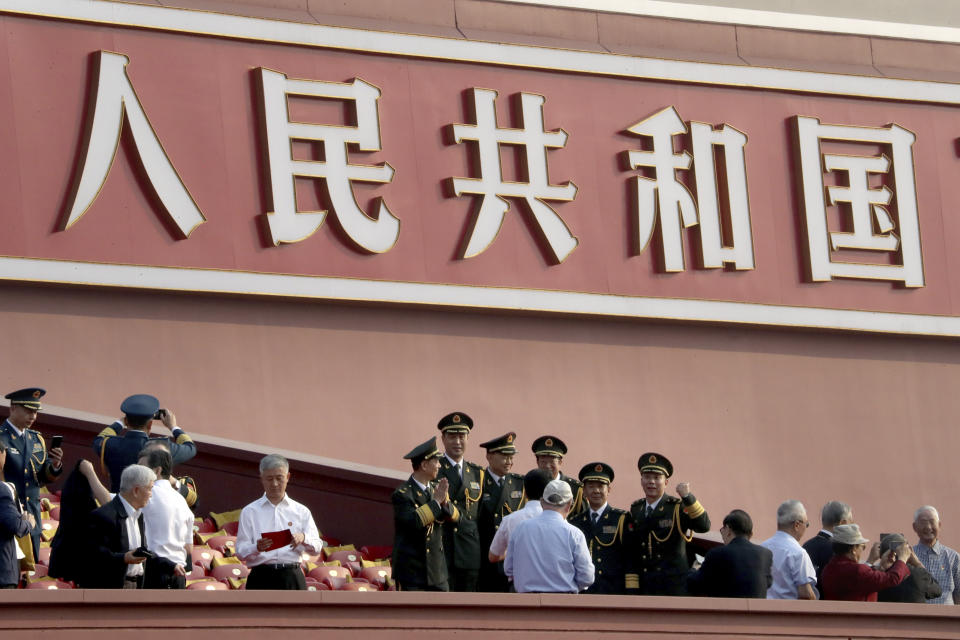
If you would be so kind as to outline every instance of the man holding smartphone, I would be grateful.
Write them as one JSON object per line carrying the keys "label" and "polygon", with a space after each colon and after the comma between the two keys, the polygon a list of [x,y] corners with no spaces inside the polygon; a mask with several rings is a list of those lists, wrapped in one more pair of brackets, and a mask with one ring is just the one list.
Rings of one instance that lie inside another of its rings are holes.
{"label": "man holding smartphone", "polygon": [[144,561],[153,555],[147,549],[144,519],[141,509],[150,501],[157,476],[152,470],[144,466],[135,464],[127,467],[120,476],[119,493],[110,501],[90,514],[86,548],[88,561],[87,570],[80,586],[84,588],[142,589],[144,578]]}
{"label": "man holding smartphone", "polygon": [[[174,466],[187,461],[196,456],[196,447],[190,436],[177,425],[176,416],[172,411],[160,408],[159,400],[150,394],[136,394],[126,398],[121,405],[121,411],[125,414],[122,422],[118,420],[103,429],[93,442],[93,449],[100,459],[102,468],[106,470],[110,477],[110,490],[114,493],[118,492],[121,474],[126,467],[137,462],[140,453],[149,440],[163,440],[168,442]],[[171,432],[171,439],[150,437],[154,420],[160,420]],[[127,431],[119,435],[125,426]]]}

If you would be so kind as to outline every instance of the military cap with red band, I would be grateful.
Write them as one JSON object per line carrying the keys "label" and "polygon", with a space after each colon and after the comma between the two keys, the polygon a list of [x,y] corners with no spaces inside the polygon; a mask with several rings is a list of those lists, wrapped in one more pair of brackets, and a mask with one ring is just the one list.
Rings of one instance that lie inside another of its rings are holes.
{"label": "military cap with red band", "polygon": [[456,433],[469,433],[473,427],[473,421],[468,415],[462,412],[452,412],[439,420],[437,427],[443,433],[451,432]]}
{"label": "military cap with red band", "polygon": [[26,388],[8,393],[4,397],[9,400],[11,405],[20,405],[32,410],[37,411],[41,410],[41,404],[40,399],[45,395],[46,391],[41,388]]}
{"label": "military cap with red band", "polygon": [[581,482],[594,481],[608,484],[612,483],[614,476],[614,472],[611,466],[602,462],[592,462],[583,466],[579,473],[579,479]]}
{"label": "military cap with red band", "polygon": [[567,447],[563,441],[555,436],[549,435],[545,435],[535,440],[532,446],[533,453],[538,456],[543,455],[553,456],[562,458],[568,451]]}
{"label": "military cap with red band", "polygon": [[672,463],[666,457],[661,454],[653,452],[649,452],[641,455],[638,461],[638,467],[641,473],[648,472],[655,472],[663,474],[668,478],[672,476],[673,472]]}
{"label": "military cap with red band", "polygon": [[479,446],[485,449],[490,453],[499,453],[508,455],[515,454],[517,451],[515,444],[516,435],[513,431],[499,437],[480,444]]}

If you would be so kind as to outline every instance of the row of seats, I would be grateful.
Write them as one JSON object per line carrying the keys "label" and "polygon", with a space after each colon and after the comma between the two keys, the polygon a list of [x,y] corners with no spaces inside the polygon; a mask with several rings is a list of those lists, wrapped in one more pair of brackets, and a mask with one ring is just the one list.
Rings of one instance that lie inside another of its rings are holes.
{"label": "row of seats", "polygon": [[[390,557],[393,547],[377,545],[365,546],[358,549],[352,544],[342,544],[340,540],[324,536],[325,546],[320,555],[303,554],[302,565],[308,590],[317,591],[328,590],[373,591],[396,589],[391,577]],[[221,513],[212,513],[206,518],[196,517],[194,529],[193,565],[186,578],[188,590],[243,590],[250,570],[234,555],[240,509]],[[41,501],[43,508],[41,549],[35,570],[29,575],[27,589],[73,589],[73,584],[57,580],[47,575],[51,542],[59,523],[59,492],[48,492],[44,490]]]}

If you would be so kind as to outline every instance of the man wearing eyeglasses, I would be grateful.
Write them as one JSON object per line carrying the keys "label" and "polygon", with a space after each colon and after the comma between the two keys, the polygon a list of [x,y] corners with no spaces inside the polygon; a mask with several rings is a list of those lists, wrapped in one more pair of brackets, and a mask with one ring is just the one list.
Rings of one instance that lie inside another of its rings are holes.
{"label": "man wearing eyeglasses", "polygon": [[815,586],[816,580],[816,572],[808,554],[799,543],[809,526],[806,509],[799,500],[789,500],[782,503],[777,510],[778,531],[770,538],[764,541],[761,545],[773,552],[773,584],[767,591],[767,599],[800,599],[815,600],[819,597]]}

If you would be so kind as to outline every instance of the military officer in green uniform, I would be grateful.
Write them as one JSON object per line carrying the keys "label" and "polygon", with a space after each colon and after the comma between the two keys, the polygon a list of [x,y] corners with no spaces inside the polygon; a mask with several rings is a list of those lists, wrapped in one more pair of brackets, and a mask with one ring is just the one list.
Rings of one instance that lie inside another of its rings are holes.
{"label": "military officer in green uniform", "polygon": [[411,461],[413,472],[409,479],[392,493],[395,533],[392,557],[392,577],[401,591],[448,591],[448,576],[443,544],[442,522],[459,520],[459,512],[449,499],[448,482],[445,478],[435,482],[440,466],[439,459],[444,455],[438,450],[435,436],[411,451],[403,457]]}
{"label": "military officer in green uniform", "polygon": [[568,483],[574,498],[568,520],[572,519],[584,509],[583,492],[583,485],[577,480],[566,475],[561,472],[563,458],[568,450],[564,442],[555,436],[545,435],[536,439],[532,446],[532,450],[536,457],[537,467],[549,473],[552,480],[561,479]]}
{"label": "military officer in green uniform", "polygon": [[636,594],[639,587],[638,574],[628,570],[631,564],[628,542],[633,532],[633,520],[628,512],[608,505],[608,499],[614,475],[612,467],[602,462],[591,462],[582,468],[578,476],[583,485],[587,507],[568,521],[584,533],[595,569],[595,581],[585,592],[592,594]]}
{"label": "military officer in green uniform", "polygon": [[31,428],[41,408],[41,399],[46,392],[40,388],[26,388],[6,394],[5,398],[10,401],[10,415],[0,427],[0,446],[4,447],[7,453],[3,471],[4,479],[15,486],[18,499],[23,509],[34,517],[35,526],[31,532],[34,558],[38,558],[41,529],[41,508],[38,488],[55,480],[62,472],[62,449],[58,447],[47,451],[45,441],[39,432]]}
{"label": "military officer in green uniform", "polygon": [[453,412],[441,418],[437,426],[440,431],[444,454],[440,461],[440,476],[448,481],[451,500],[461,515],[457,521],[449,521],[444,526],[444,545],[450,579],[450,591],[477,591],[481,558],[481,546],[478,527],[479,504],[482,494],[485,472],[479,465],[464,460],[464,451],[474,421],[464,412]]}
{"label": "military officer in green uniform", "polygon": [[488,465],[485,471],[483,487],[479,508],[478,523],[482,553],[479,583],[479,590],[486,592],[509,592],[509,582],[504,574],[502,562],[490,563],[488,556],[489,548],[493,538],[504,516],[522,507],[525,502],[523,477],[510,471],[513,465],[513,458],[517,451],[515,444],[516,434],[511,432],[479,445],[487,451],[486,456]]}
{"label": "military officer in green uniform", "polygon": [[668,479],[673,475],[673,467],[670,461],[659,453],[650,452],[642,455],[638,461],[644,497],[632,504],[630,512],[635,524],[630,544],[634,565],[639,575],[640,593],[648,595],[686,595],[686,577],[690,569],[686,553],[686,543],[692,539],[691,530],[700,534],[710,530],[710,520],[705,510],[690,491],[689,483],[682,482],[677,485],[678,498],[665,494]]}

